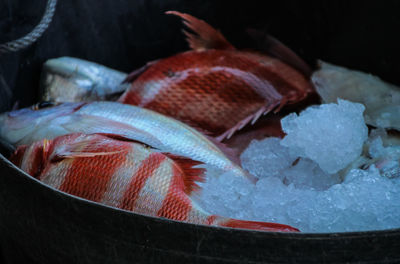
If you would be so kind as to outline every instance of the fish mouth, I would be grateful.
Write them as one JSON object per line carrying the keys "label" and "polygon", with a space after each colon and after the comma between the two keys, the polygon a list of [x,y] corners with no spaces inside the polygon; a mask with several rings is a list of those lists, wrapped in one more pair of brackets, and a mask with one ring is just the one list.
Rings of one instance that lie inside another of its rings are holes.
{"label": "fish mouth", "polygon": [[30,107],[20,109],[15,111],[7,112],[0,114],[0,139],[13,145],[18,144],[19,141],[25,137],[30,133],[37,127],[56,118],[74,113],[88,103],[85,102],[80,102],[76,103],[57,103],[53,106],[46,107],[42,109],[34,110],[39,106],[35,105]]}
{"label": "fish mouth", "polygon": [[63,77],[67,78],[76,77],[74,78],[81,77],[91,79],[91,77],[86,74],[82,75],[82,71],[79,71],[79,62],[84,62],[78,59],[73,59],[66,57],[61,57],[59,58],[51,59],[45,62],[44,67],[46,71],[63,76]]}

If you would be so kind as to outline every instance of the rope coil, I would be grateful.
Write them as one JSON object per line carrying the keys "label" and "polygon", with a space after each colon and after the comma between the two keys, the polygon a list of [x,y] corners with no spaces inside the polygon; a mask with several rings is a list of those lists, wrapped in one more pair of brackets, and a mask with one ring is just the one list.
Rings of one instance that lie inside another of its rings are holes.
{"label": "rope coil", "polygon": [[36,41],[45,32],[52,20],[56,8],[57,0],[48,0],[44,14],[41,20],[37,26],[29,33],[23,37],[0,45],[0,54],[4,53],[13,52],[23,49],[27,47]]}

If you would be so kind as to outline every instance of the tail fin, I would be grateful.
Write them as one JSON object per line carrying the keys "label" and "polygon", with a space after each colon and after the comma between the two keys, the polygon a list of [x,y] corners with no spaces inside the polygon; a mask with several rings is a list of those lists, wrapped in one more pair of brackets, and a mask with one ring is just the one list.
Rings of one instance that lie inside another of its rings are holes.
{"label": "tail fin", "polygon": [[220,218],[216,217],[214,223],[211,223],[211,225],[215,225],[224,227],[228,227],[242,229],[246,229],[262,231],[273,232],[300,232],[300,230],[291,226],[277,223],[264,222],[252,221],[241,220],[226,218]]}

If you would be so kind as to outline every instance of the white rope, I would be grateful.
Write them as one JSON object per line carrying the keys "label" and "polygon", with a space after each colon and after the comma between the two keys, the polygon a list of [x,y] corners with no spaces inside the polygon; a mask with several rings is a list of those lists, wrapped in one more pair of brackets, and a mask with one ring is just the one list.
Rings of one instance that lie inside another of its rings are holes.
{"label": "white rope", "polygon": [[41,20],[37,26],[29,33],[23,37],[0,45],[0,54],[10,52],[14,52],[27,47],[36,41],[44,32],[48,27],[52,20],[55,11],[57,0],[48,0],[44,14]]}

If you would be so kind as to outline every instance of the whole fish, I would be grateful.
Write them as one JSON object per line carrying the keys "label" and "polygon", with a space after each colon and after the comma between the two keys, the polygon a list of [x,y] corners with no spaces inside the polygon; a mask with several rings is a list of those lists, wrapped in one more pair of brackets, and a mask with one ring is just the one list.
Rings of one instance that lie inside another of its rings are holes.
{"label": "whole fish", "polygon": [[48,60],[44,63],[41,75],[40,92],[41,101],[64,102],[98,101],[101,100],[116,100],[128,87],[128,85],[120,83],[125,79],[127,74],[104,66],[93,62],[71,57],[61,57]]}
{"label": "whole fish", "polygon": [[272,223],[237,220],[210,214],[201,208],[191,199],[190,194],[199,188],[195,181],[202,181],[204,169],[194,168],[199,162],[154,150],[139,143],[118,140],[102,135],[69,134],[49,141],[43,140],[36,142],[30,146],[20,146],[10,160],[33,177],[61,191],[99,203],[145,215],[165,218],[197,224],[209,225],[270,231],[294,232],[299,230],[289,226]]}
{"label": "whole fish", "polygon": [[236,160],[234,156],[227,157],[224,153],[230,154],[228,149],[221,144],[217,142],[218,146],[201,133],[183,123],[150,110],[115,102],[94,102],[82,103],[65,103],[34,110],[37,108],[26,108],[6,113],[0,114],[0,139],[15,146],[32,143],[45,138],[50,139],[58,136],[76,132],[85,133],[106,133],[117,134],[127,139],[136,140],[163,151],[190,158],[226,171],[231,171],[240,176],[246,177],[253,181],[257,180],[232,160]]}
{"label": "whole fish", "polygon": [[[238,50],[226,40],[224,36],[205,22],[187,14],[171,11],[166,13],[179,16],[194,33],[184,32],[192,50],[152,62],[130,74],[126,81],[132,83],[130,88],[122,95],[119,101],[125,103],[147,108],[175,118],[218,136],[217,139],[221,141],[249,123],[254,123],[261,115],[269,112],[274,109],[277,111],[286,104],[295,103],[305,98],[313,89],[307,77],[292,67],[278,59],[260,53]],[[300,60],[297,56],[292,60]]]}

